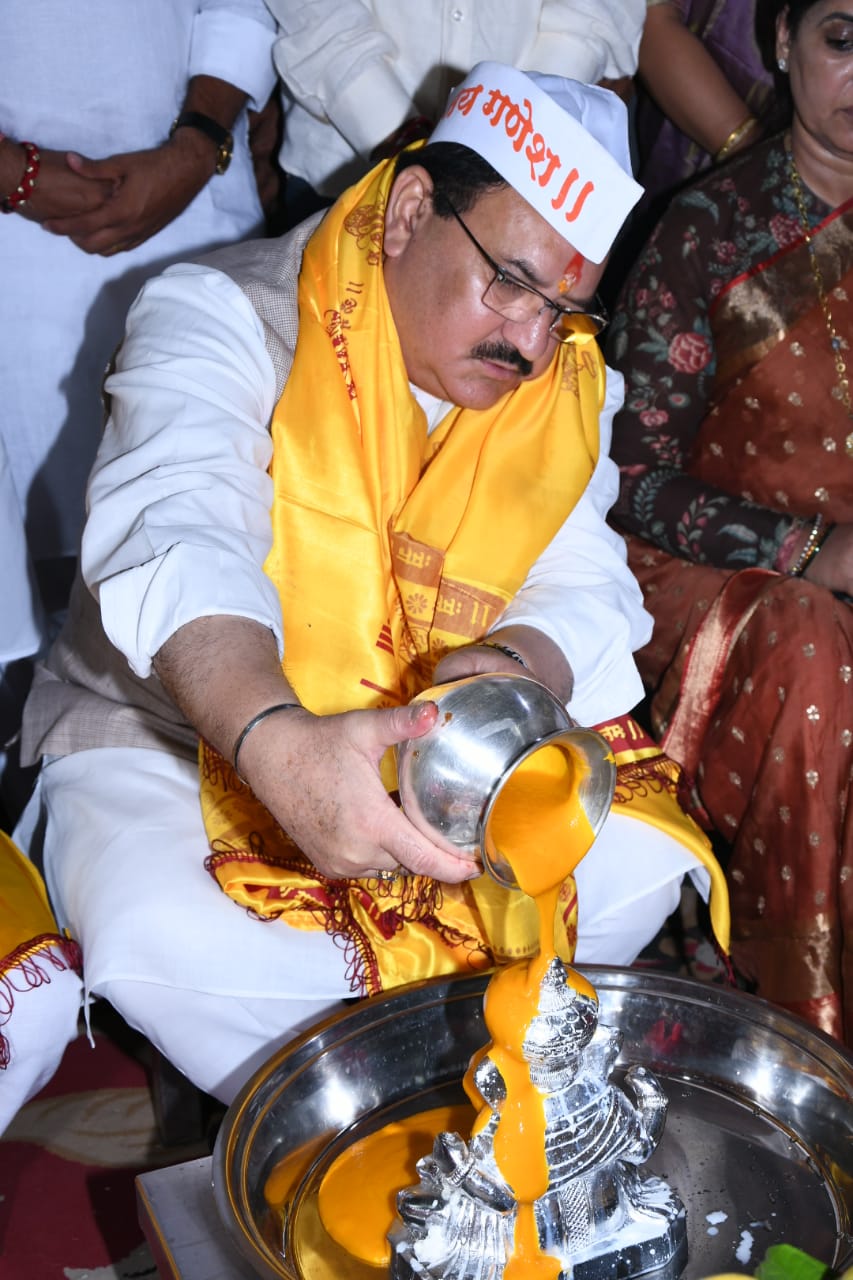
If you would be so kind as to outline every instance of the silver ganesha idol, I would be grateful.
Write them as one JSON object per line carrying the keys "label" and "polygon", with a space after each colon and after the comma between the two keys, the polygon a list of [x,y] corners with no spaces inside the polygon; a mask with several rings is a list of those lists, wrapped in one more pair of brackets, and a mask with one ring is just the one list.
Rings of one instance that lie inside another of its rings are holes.
{"label": "silver ganesha idol", "polygon": [[[543,1097],[546,1127],[545,1153],[549,1172],[549,1190],[534,1203],[540,1249],[560,1259],[562,1280],[593,1280],[648,1275],[673,1280],[685,1266],[687,1251],[686,1214],[681,1200],[663,1179],[639,1171],[662,1139],[668,1101],[658,1081],[644,1066],[629,1067],[620,1088],[609,1081],[621,1047],[621,1032],[598,1023],[597,1001],[570,986],[562,961],[553,960],[541,984],[537,1009],[522,1048],[532,1082]],[[512,1252],[518,1205],[494,1158],[494,1136],[507,1091],[499,1071],[488,1052],[476,1066],[472,1079],[489,1111],[487,1121],[467,1143],[458,1134],[442,1133],[436,1138],[432,1152],[418,1161],[419,1184],[397,1193],[398,1220],[390,1234],[393,1280],[500,1280]]]}

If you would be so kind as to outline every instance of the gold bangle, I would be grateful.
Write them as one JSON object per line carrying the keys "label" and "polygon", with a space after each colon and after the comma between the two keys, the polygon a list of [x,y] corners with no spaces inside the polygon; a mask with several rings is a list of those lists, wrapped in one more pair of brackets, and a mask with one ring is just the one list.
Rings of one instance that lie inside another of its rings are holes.
{"label": "gold bangle", "polygon": [[825,544],[829,536],[836,527],[835,523],[825,523],[817,538],[816,538],[800,568],[798,576],[803,577],[805,571],[813,562]]}
{"label": "gold bangle", "polygon": [[714,163],[720,163],[733,149],[745,137],[759,124],[756,117],[750,114],[730,133],[724,142],[714,155]]}
{"label": "gold bangle", "polygon": [[823,513],[818,513],[814,518],[811,529],[796,561],[787,571],[787,576],[796,578],[801,577],[805,569],[820,549],[824,539],[834,526],[828,526],[822,536],[826,523]]}

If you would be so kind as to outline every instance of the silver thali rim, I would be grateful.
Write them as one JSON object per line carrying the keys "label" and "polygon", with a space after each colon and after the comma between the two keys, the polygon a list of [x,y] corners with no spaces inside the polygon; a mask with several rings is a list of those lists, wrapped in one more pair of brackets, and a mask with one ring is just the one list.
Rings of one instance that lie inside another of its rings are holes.
{"label": "silver thali rim", "polygon": [[[407,1010],[466,1002],[484,993],[492,973],[473,975],[452,975],[413,983],[389,993],[359,1001],[353,1008],[338,1012],[321,1021],[274,1054],[243,1086],[225,1115],[215,1143],[212,1165],[212,1187],[217,1208],[231,1238],[258,1275],[273,1280],[289,1280],[296,1275],[269,1247],[248,1209],[247,1166],[254,1136],[276,1098],[333,1045],[379,1029],[385,1021],[396,1020]],[[736,1022],[758,1026],[789,1043],[811,1058],[818,1072],[838,1096],[853,1100],[853,1056],[844,1046],[810,1024],[756,996],[689,978],[650,971],[599,965],[577,965],[577,969],[600,991],[627,997],[649,995],[681,1004],[721,1009]],[[703,1083],[702,1073],[674,1074],[671,1063],[647,1059],[646,1064],[673,1079]],[[747,1088],[728,1082],[727,1094],[752,1105],[756,1097]],[[401,1089],[398,1096],[383,1101],[383,1109],[410,1096],[409,1089]],[[252,1116],[253,1105],[265,1089],[265,1107]],[[712,1086],[716,1078],[709,1074],[704,1080]],[[846,1231],[853,1231],[853,1221],[847,1221]]]}

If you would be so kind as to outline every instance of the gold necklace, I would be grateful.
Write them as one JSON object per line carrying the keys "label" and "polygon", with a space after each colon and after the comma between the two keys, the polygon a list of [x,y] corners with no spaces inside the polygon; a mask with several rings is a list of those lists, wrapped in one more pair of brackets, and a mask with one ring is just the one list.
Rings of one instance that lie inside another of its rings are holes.
{"label": "gold necklace", "polygon": [[[811,270],[829,338],[836,369],[837,381],[840,397],[849,418],[853,420],[853,409],[846,365],[843,354],[843,343],[835,327],[820,265],[813,241],[801,179],[789,143],[788,150],[790,180],[808,253]],[[849,457],[853,457],[853,430],[845,437],[845,451]]]}

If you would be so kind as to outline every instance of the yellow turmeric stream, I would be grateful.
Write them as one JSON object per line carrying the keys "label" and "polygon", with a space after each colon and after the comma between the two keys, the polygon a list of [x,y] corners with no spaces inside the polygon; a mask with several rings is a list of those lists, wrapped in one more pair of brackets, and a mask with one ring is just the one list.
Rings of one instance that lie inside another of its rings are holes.
{"label": "yellow turmeric stream", "polygon": [[[534,1209],[535,1201],[547,1191],[549,1176],[545,1152],[545,1113],[542,1097],[531,1081],[522,1046],[537,1008],[541,980],[554,957],[554,921],[560,884],[573,872],[595,839],[578,794],[582,761],[562,745],[551,744],[530,755],[511,775],[494,805],[489,834],[511,867],[519,886],[536,901],[539,920],[539,952],[533,958],[504,967],[494,974],[485,994],[485,1021],[493,1042],[487,1050],[505,1082],[506,1094],[495,1134],[495,1160],[518,1204],[513,1253],[504,1271],[504,1280],[555,1280],[561,1273],[560,1259],[540,1251]],[[576,988],[594,997],[595,991],[581,975],[569,970],[569,979]],[[466,1093],[476,1101],[470,1068],[465,1081]],[[488,1121],[489,1108],[482,1108],[473,1131]]]}

